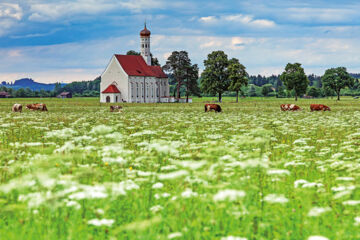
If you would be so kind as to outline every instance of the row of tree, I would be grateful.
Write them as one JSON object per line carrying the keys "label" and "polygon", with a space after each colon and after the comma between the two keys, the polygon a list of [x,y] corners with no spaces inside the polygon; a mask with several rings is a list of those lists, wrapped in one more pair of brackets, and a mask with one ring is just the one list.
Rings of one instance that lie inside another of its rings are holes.
{"label": "row of tree", "polygon": [[[209,54],[204,62],[205,68],[201,75],[200,84],[200,90],[198,87],[197,75],[198,67],[196,64],[192,65],[187,52],[183,51],[179,52],[175,51],[169,57],[166,63],[162,68],[175,79],[177,91],[177,97],[180,97],[180,90],[181,86],[185,85],[186,93],[186,98],[190,95],[199,95],[201,91],[206,94],[217,95],[221,103],[223,93],[227,91],[232,91],[236,92],[236,101],[238,102],[239,92],[243,92],[243,87],[248,85],[249,77],[245,67],[236,58],[228,59],[228,56],[222,51],[215,51]],[[326,95],[331,95],[332,91],[336,93],[338,101],[340,98],[340,94],[341,90],[347,87],[353,87],[355,82],[353,77],[347,72],[346,68],[342,67],[328,69],[319,81],[314,75],[306,76],[305,72],[300,63],[288,63],[285,68],[284,72],[278,77],[274,76],[269,79],[273,82],[263,85],[262,93],[265,97],[272,89],[275,84],[277,92],[285,90],[282,88],[283,84],[287,91],[294,93],[295,100],[297,101],[298,97],[307,93],[308,87],[316,82],[318,86],[320,82],[323,89]],[[313,86],[310,93],[315,95],[317,88]],[[263,80],[262,78],[256,77],[255,81]],[[261,85],[258,81],[256,85]]]}

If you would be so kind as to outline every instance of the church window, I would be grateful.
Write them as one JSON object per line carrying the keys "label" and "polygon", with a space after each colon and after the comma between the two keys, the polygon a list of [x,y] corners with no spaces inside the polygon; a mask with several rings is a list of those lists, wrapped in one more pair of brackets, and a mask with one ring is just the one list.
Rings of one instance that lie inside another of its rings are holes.
{"label": "church window", "polygon": [[142,44],[142,48],[144,48],[144,44]]}
{"label": "church window", "polygon": [[139,87],[137,82],[136,85],[137,99],[139,96]]}

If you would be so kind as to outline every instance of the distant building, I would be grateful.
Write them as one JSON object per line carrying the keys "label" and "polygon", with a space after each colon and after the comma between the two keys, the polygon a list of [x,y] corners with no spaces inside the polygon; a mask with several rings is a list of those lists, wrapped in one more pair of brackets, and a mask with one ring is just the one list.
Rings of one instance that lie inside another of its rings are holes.
{"label": "distant building", "polygon": [[68,92],[63,92],[56,97],[60,98],[72,98],[72,93]]}
{"label": "distant building", "polygon": [[0,92],[0,98],[8,98],[12,97],[9,93],[5,92]]}
{"label": "distant building", "polygon": [[117,102],[142,103],[171,102],[174,99],[169,97],[169,85],[167,76],[159,66],[151,66],[150,45],[150,32],[145,25],[144,29],[140,32],[141,56],[131,55],[113,55],[109,64],[101,76],[100,93],[100,102],[116,103]]}

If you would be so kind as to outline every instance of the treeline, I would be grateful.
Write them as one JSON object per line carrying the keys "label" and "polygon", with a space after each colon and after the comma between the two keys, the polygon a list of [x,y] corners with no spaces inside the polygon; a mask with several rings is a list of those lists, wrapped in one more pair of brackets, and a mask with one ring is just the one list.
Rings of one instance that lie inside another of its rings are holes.
{"label": "treeline", "polygon": [[186,51],[177,52],[176,51],[171,54],[163,68],[169,76],[170,80],[170,92],[176,97],[192,95],[213,96],[218,96],[220,101],[223,96],[236,96],[238,102],[238,96],[261,97],[276,97],[280,98],[293,97],[297,100],[298,97],[304,97],[308,98],[327,97],[337,96],[338,100],[342,95],[351,96],[360,96],[360,74],[349,74],[345,67],[332,68],[327,70],[323,76],[310,75],[306,76],[305,72],[300,63],[287,64],[284,71],[281,75],[274,75],[267,77],[259,75],[255,76],[248,76],[246,69],[236,58],[228,59],[228,56],[222,51],[215,51],[209,54],[207,58],[204,62],[205,69],[196,81],[190,80],[186,73],[192,67],[191,62]]}
{"label": "treeline", "polygon": [[51,90],[44,90],[34,91],[29,88],[23,88],[17,89],[10,88],[3,86],[0,87],[0,92],[5,92],[9,93],[13,97],[23,98],[40,97],[57,97],[60,93],[64,92],[68,92],[72,93],[73,97],[98,97],[100,94],[100,84],[101,78],[99,77],[92,81],[73,82],[64,86],[62,84],[58,83],[55,84],[54,90],[50,91]]}

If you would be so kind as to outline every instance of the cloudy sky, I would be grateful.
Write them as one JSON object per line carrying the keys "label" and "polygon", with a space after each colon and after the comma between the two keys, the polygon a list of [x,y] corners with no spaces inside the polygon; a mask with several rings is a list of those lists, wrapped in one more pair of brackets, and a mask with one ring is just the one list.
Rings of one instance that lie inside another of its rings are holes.
{"label": "cloudy sky", "polygon": [[0,81],[11,81],[24,77],[30,77],[39,82],[65,82],[91,80],[100,75],[114,53],[124,54],[129,50],[139,50],[139,32],[142,28],[145,18],[152,33],[152,52],[163,65],[170,53],[175,50],[187,50],[193,62],[203,67],[203,61],[210,52],[216,50],[223,50],[231,57],[236,57],[246,66],[249,73],[268,75],[281,73],[287,62],[301,62],[307,73],[322,75],[326,68],[344,66],[351,72],[360,72],[360,1],[350,0],[337,1],[333,0],[294,0],[290,1],[280,0],[244,0],[240,1],[226,0],[112,0],[0,0]]}

